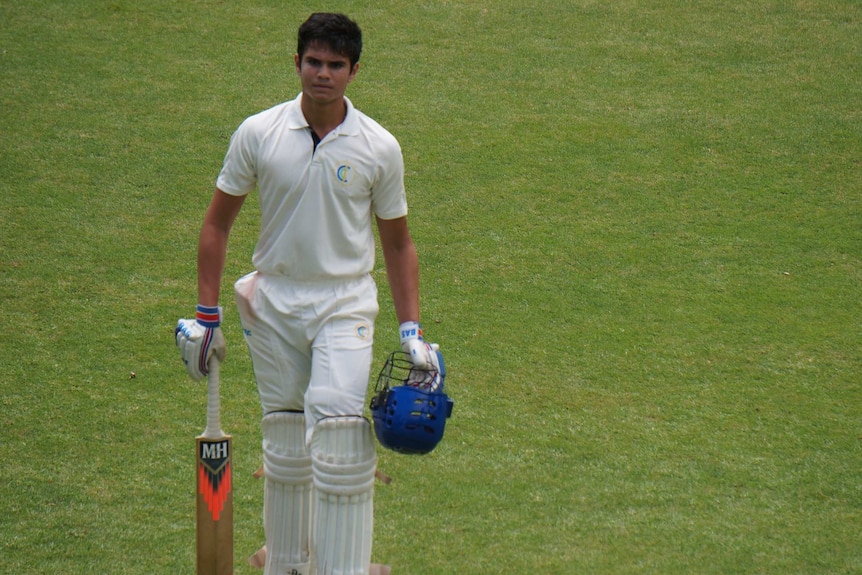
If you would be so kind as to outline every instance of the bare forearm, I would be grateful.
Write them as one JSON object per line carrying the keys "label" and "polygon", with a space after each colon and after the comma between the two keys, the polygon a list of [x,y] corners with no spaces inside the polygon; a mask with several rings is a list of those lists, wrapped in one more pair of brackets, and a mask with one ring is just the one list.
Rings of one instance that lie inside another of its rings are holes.
{"label": "bare forearm", "polygon": [[231,196],[217,189],[206,213],[199,237],[197,266],[198,274],[198,303],[208,306],[218,306],[220,287],[225,263],[228,240],[233,223],[244,201],[244,197]]}
{"label": "bare forearm", "polygon": [[384,254],[389,282],[396,314],[399,323],[410,321],[419,321],[419,270],[418,259],[415,247],[412,242],[398,249],[384,250]]}
{"label": "bare forearm", "polygon": [[228,235],[214,227],[205,223],[201,230],[198,251],[197,267],[198,281],[198,303],[209,306],[218,306],[220,286],[224,268]]}

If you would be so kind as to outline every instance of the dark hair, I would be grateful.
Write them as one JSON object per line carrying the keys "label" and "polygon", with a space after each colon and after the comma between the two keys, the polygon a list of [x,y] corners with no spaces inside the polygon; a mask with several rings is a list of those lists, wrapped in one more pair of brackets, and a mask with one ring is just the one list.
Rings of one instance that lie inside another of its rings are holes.
{"label": "dark hair", "polygon": [[313,44],[321,44],[326,46],[335,53],[348,58],[353,68],[359,60],[362,48],[362,35],[361,30],[357,24],[344,14],[332,13],[314,13],[299,27],[297,52],[301,60],[307,48]]}

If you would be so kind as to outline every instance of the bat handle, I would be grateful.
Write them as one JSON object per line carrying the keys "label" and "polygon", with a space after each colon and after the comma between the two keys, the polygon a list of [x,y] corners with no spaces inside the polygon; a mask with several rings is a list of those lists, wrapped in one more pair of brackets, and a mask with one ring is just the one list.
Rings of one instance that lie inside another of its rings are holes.
{"label": "bat handle", "polygon": [[207,385],[207,422],[203,437],[214,438],[222,437],[224,434],[221,428],[220,417],[220,365],[217,358],[214,356],[209,359],[208,368],[209,371]]}

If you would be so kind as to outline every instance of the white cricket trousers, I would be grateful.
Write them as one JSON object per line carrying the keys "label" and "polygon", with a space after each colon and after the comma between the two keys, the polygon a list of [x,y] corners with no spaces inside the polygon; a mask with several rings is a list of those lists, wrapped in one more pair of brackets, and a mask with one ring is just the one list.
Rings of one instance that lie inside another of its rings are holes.
{"label": "white cricket trousers", "polygon": [[281,411],[305,411],[307,429],[306,438],[309,443],[314,424],[322,418],[338,416],[363,416],[373,353],[372,349],[374,325],[379,309],[376,284],[370,275],[350,279],[298,282],[284,277],[253,272],[236,281],[235,293],[244,334],[251,356],[263,414]]}

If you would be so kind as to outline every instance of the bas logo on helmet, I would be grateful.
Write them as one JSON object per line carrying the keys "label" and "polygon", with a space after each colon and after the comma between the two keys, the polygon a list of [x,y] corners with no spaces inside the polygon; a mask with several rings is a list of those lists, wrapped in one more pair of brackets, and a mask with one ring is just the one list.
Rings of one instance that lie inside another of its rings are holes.
{"label": "bas logo on helmet", "polygon": [[410,356],[403,352],[392,352],[380,373],[375,389],[375,394],[370,404],[376,436],[383,447],[404,454],[426,454],[433,450],[442,439],[445,429],[446,421],[451,415],[454,403],[443,390],[446,372],[442,356],[439,350],[435,350],[439,361],[440,371],[421,370],[413,366]]}
{"label": "bas logo on helmet", "polygon": [[347,164],[343,164],[337,168],[336,172],[336,176],[339,182],[344,184],[348,184],[352,178],[352,174],[353,170],[351,166]]}

